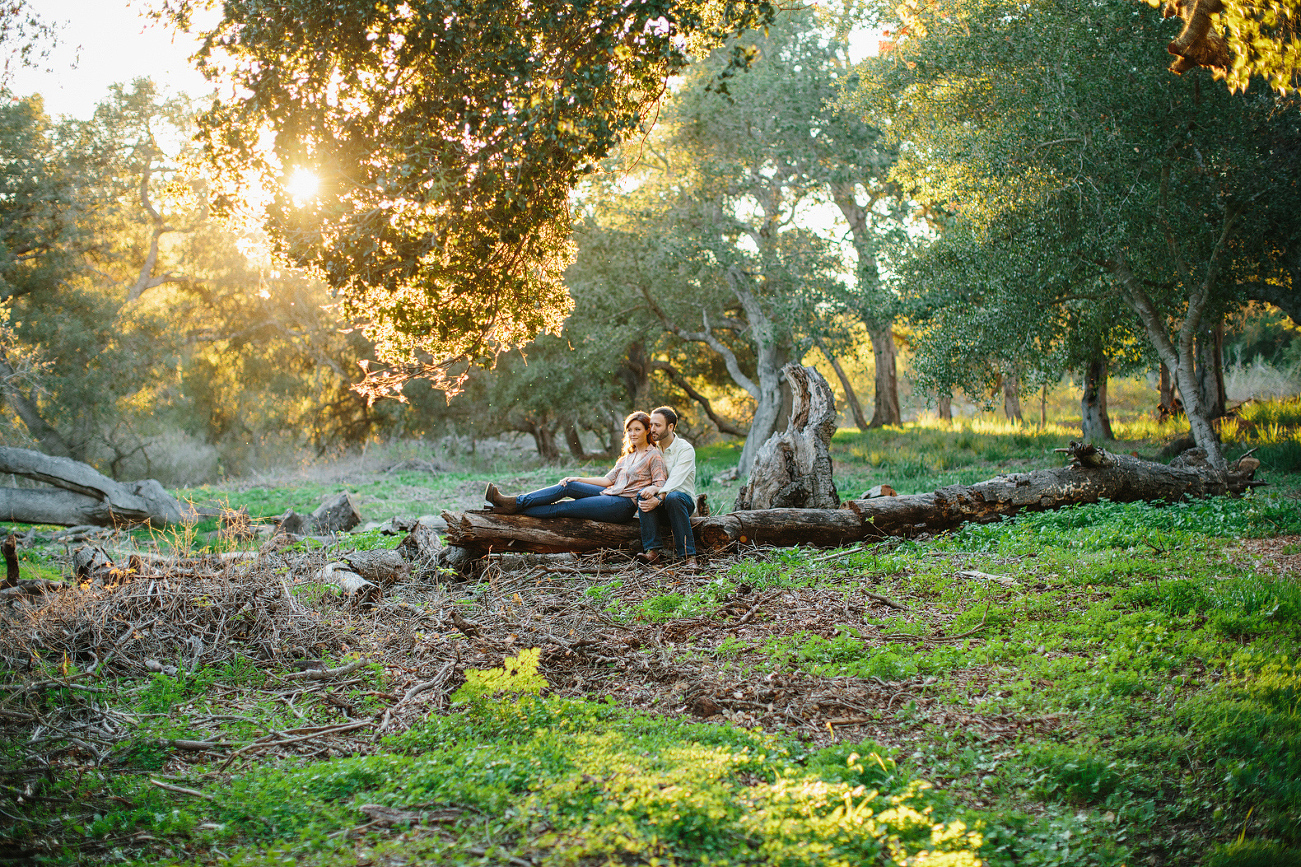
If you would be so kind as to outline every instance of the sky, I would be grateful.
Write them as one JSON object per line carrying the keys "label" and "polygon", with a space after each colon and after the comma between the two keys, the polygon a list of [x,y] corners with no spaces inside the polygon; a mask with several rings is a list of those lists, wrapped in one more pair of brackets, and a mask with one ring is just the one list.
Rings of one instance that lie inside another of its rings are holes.
{"label": "sky", "polygon": [[186,34],[174,35],[171,31],[141,16],[144,5],[140,0],[36,0],[31,4],[45,22],[60,27],[58,44],[39,68],[17,69],[10,82],[10,90],[19,97],[39,92],[44,98],[46,112],[52,116],[68,115],[87,119],[113,83],[128,83],[138,77],[150,77],[168,93],[185,92],[198,96],[210,93],[212,88],[186,60],[197,46]]}

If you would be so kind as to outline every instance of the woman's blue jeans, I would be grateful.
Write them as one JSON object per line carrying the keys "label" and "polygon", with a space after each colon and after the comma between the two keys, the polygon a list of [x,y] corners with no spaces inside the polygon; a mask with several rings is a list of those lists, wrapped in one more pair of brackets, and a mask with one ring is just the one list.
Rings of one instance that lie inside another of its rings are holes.
{"label": "woman's blue jeans", "polygon": [[674,537],[677,556],[694,556],[696,552],[690,521],[690,517],[695,509],[695,503],[689,495],[682,491],[673,491],[667,494],[662,505],[650,511],[637,511],[640,522],[643,551],[659,550],[663,547],[661,535],[663,524],[667,521]]}
{"label": "woman's blue jeans", "polygon": [[516,501],[522,514],[539,518],[558,517],[580,518],[613,523],[625,523],[633,518],[636,508],[635,500],[629,497],[604,495],[604,487],[578,482],[570,482],[566,484],[559,484],[517,496]]}

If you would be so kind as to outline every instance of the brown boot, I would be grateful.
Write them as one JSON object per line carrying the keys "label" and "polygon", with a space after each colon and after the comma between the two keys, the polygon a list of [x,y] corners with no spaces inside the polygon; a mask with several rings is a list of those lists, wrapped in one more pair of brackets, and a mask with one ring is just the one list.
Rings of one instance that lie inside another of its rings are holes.
{"label": "brown boot", "polygon": [[520,510],[516,498],[503,495],[493,483],[488,483],[484,495],[486,501],[493,505],[492,513],[507,515],[515,514]]}
{"label": "brown boot", "polygon": [[642,564],[653,566],[657,564],[661,561],[662,557],[660,550],[656,549],[637,554],[635,559]]}

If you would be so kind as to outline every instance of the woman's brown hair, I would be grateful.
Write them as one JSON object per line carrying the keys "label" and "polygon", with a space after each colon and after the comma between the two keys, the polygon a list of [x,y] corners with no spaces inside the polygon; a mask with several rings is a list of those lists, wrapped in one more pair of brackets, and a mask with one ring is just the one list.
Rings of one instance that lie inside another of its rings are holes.
{"label": "woman's brown hair", "polygon": [[642,411],[634,411],[625,418],[623,426],[625,431],[625,435],[623,446],[622,455],[626,455],[632,452],[632,448],[627,436],[627,431],[630,425],[635,421],[641,423],[646,432],[648,445],[655,445],[654,435],[651,429],[649,415]]}

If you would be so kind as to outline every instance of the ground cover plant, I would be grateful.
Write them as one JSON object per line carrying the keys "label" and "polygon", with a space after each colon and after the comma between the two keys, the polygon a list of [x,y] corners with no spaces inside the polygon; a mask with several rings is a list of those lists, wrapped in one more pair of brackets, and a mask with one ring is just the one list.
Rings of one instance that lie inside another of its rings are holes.
{"label": "ground cover plant", "polygon": [[[1230,457],[1256,447],[1268,486],[1246,497],[1166,505],[1100,503],[963,529],[940,537],[829,549],[751,549],[712,557],[700,569],[640,569],[623,556],[494,556],[468,580],[415,567],[370,607],[353,607],[319,573],[348,547],[392,547],[402,536],[377,527],[325,548],[223,540],[217,527],[137,541],[186,553],[166,574],[139,572],[1,609],[0,818],[8,856],[43,863],[327,864],[470,863],[553,864],[1294,864],[1301,855],[1301,477],[1288,461],[1298,413],[1281,401],[1224,433]],[[1055,431],[961,425],[840,433],[834,445],[841,496],[883,482],[907,492],[1057,464]],[[478,472],[376,471],[371,503],[440,504],[409,496],[423,487],[448,506],[476,506]],[[318,479],[298,489],[263,486],[263,515],[312,506],[343,479]],[[701,477],[723,503],[727,448],[702,449]],[[555,471],[524,466],[495,474],[516,487],[551,478]],[[64,559],[30,547],[22,560],[54,575]],[[1122,447],[1154,455],[1161,441],[1135,438]]]}

